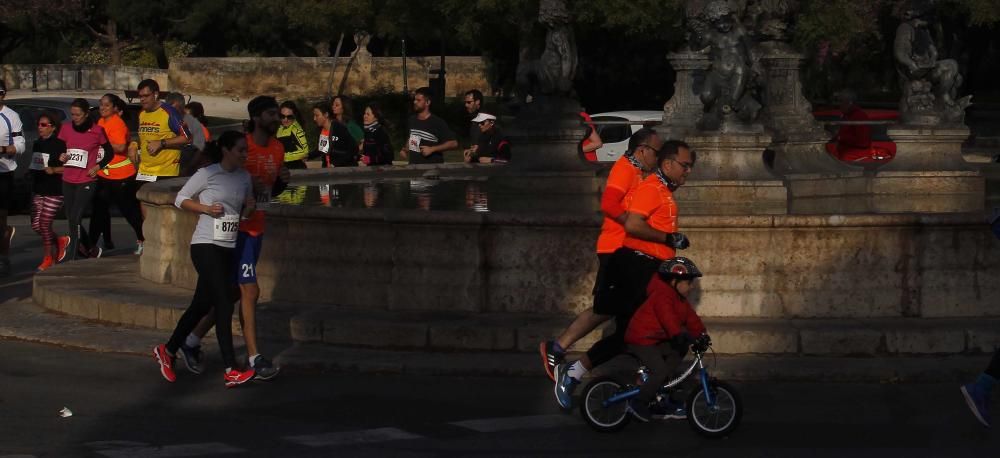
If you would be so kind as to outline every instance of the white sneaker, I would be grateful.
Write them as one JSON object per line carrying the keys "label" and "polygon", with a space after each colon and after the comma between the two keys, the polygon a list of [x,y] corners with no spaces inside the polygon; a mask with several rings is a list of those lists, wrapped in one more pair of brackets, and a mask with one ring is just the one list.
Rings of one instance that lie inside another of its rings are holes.
{"label": "white sneaker", "polygon": [[144,242],[142,241],[137,241],[137,245],[134,251],[133,252],[134,255],[142,255]]}

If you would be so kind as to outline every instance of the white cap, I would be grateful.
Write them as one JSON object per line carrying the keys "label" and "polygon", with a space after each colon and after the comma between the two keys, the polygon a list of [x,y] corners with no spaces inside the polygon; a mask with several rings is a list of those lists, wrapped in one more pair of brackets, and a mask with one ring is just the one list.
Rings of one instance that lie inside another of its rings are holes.
{"label": "white cap", "polygon": [[475,123],[479,123],[487,120],[491,120],[495,121],[496,117],[490,114],[484,113],[479,113],[478,115],[471,120],[471,122]]}

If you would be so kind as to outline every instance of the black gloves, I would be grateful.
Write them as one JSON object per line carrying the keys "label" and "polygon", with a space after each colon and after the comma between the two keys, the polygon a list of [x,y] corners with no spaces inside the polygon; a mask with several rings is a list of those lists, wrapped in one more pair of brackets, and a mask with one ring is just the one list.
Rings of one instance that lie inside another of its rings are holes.
{"label": "black gloves", "polygon": [[685,249],[689,247],[690,243],[688,239],[685,234],[678,232],[673,233],[667,233],[664,242],[666,245],[672,247],[676,249]]}
{"label": "black gloves", "polygon": [[703,352],[707,351],[711,344],[711,337],[706,333],[702,333],[698,338],[694,340],[693,345],[695,351]]}

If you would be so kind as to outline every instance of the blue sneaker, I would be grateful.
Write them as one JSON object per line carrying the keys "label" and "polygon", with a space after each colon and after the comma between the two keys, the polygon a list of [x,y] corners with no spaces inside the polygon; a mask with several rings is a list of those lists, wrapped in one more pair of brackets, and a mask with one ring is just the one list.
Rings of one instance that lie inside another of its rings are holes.
{"label": "blue sneaker", "polygon": [[650,407],[651,418],[659,420],[674,419],[687,419],[686,407],[682,404],[677,404],[671,401],[669,397],[664,396],[661,400]]}
{"label": "blue sneaker", "polygon": [[561,408],[568,410],[572,409],[573,405],[572,395],[575,388],[579,381],[568,375],[568,365],[564,363],[556,366],[555,371],[555,378],[556,382],[554,386],[554,391],[556,399]]}
{"label": "blue sneaker", "polygon": [[976,382],[959,387],[962,393],[968,406],[977,420],[987,427],[991,427],[991,420],[989,410],[989,393],[981,388]]}

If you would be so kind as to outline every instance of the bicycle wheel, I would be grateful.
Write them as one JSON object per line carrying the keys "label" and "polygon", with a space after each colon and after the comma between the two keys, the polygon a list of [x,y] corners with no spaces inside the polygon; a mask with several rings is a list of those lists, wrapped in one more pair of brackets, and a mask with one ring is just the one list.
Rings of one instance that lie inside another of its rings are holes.
{"label": "bicycle wheel", "polygon": [[719,381],[709,381],[709,389],[715,402],[711,407],[706,398],[704,390],[699,383],[698,389],[693,391],[689,396],[687,401],[689,425],[698,433],[709,438],[719,438],[729,434],[739,426],[743,409],[741,398],[735,389],[727,383]]}
{"label": "bicycle wheel", "polygon": [[598,431],[607,433],[619,431],[629,422],[631,415],[626,411],[627,401],[623,400],[605,406],[604,402],[622,390],[622,384],[610,377],[600,377],[589,383],[583,393],[581,409],[581,414],[588,425]]}

